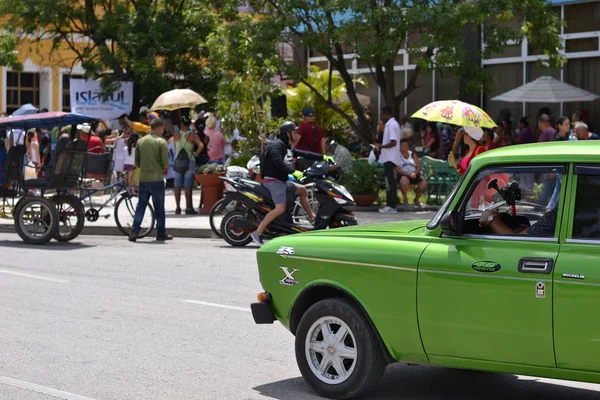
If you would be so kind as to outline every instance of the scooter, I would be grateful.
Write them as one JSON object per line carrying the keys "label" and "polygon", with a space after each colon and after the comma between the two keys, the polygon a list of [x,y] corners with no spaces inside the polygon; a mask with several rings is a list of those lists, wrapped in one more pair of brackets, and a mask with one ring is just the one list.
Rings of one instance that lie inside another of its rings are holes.
{"label": "scooter", "polygon": [[[271,223],[264,235],[268,239],[280,236],[329,228],[357,225],[357,220],[354,214],[344,207],[355,205],[353,197],[345,187],[331,180],[327,176],[330,164],[326,162],[315,162],[305,173],[305,178],[299,183],[306,184],[308,189],[313,189],[319,206],[315,221],[314,226],[293,222],[293,214],[296,198],[295,191],[288,190],[286,212]],[[231,199],[244,205],[244,210],[239,209],[229,212],[224,217],[221,224],[221,235],[229,245],[239,247],[244,246],[251,242],[250,234],[257,229],[260,223],[267,213],[273,210],[275,206],[271,199],[269,191],[259,183],[247,180],[239,179],[235,182],[237,191],[228,193]]]}

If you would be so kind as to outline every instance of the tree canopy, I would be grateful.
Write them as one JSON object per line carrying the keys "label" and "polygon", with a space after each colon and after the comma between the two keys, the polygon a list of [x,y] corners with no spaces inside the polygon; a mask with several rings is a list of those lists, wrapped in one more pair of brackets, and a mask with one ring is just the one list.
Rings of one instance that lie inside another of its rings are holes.
{"label": "tree canopy", "polygon": [[[467,89],[476,92],[493,86],[493,76],[479,64],[479,60],[500,52],[509,44],[518,43],[527,38],[531,47],[547,58],[550,65],[562,64],[561,20],[546,0],[425,0],[421,1],[403,0],[347,0],[325,1],[291,0],[254,0],[249,2],[260,16],[261,34],[278,35],[278,40],[294,48],[294,60],[281,60],[281,68],[296,81],[307,84],[307,68],[298,68],[296,61],[305,59],[306,50],[311,50],[326,58],[334,71],[343,79],[356,119],[339,108],[330,95],[322,96],[324,101],[366,139],[370,136],[367,131],[370,124],[360,103],[353,84],[354,77],[350,71],[353,57],[371,70],[376,83],[381,89],[384,102],[398,112],[401,104],[410,93],[417,89],[417,78],[422,71],[443,70],[456,77],[465,77]],[[407,52],[416,67],[405,86],[400,89],[395,80],[394,66],[400,52]],[[476,43],[482,26],[486,46],[466,46],[465,39],[469,34],[476,35]]]}
{"label": "tree canopy", "polygon": [[150,104],[160,94],[176,85],[187,87],[200,91],[206,98],[215,96],[217,80],[206,67],[206,49],[201,43],[214,28],[215,18],[209,3],[197,0],[0,0],[0,12],[11,17],[5,27],[9,32],[34,35],[38,38],[52,40],[54,50],[67,47],[74,55],[73,64],[80,62],[86,72],[86,78],[103,78],[103,84],[107,90],[115,81],[134,81],[134,96],[140,104]]}

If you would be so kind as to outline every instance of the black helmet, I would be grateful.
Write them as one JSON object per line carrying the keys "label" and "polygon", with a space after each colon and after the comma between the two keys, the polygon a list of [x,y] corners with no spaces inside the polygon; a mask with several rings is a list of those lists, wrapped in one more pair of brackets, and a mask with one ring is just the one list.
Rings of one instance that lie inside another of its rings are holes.
{"label": "black helmet", "polygon": [[287,136],[287,133],[298,129],[298,127],[295,123],[290,121],[285,121],[280,127],[280,136]]}

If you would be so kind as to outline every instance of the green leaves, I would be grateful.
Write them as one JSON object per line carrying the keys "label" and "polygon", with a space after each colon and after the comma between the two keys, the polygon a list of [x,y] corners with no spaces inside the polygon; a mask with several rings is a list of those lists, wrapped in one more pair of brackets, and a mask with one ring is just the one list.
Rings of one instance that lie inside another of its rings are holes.
{"label": "green leaves", "polygon": [[[142,104],[152,104],[155,98],[163,92],[172,89],[175,83],[197,90],[209,99],[215,96],[217,78],[206,68],[205,61],[207,54],[204,44],[205,37],[215,28],[215,20],[210,2],[202,0],[146,0],[142,1],[122,0],[0,0],[0,12],[12,16],[5,27],[9,32],[20,32],[48,37],[54,42],[54,51],[67,47],[85,69],[87,78],[102,78],[106,81],[104,87],[108,88],[114,81],[127,80],[135,81],[136,96]],[[64,67],[70,67],[72,61],[68,61]]]}
{"label": "green leaves", "polygon": [[10,33],[0,33],[0,66],[8,66],[15,70],[19,71],[22,70],[22,66],[18,60],[18,55],[17,50],[18,38]]}

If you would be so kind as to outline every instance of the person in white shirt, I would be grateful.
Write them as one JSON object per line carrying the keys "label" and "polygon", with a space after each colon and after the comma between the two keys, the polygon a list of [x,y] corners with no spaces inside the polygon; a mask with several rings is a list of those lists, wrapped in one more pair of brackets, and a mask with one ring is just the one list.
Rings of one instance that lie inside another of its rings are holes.
{"label": "person in white shirt", "polygon": [[387,197],[386,201],[387,205],[383,208],[379,210],[380,213],[387,214],[397,213],[397,192],[396,169],[400,164],[400,141],[401,133],[400,126],[393,116],[393,111],[391,107],[386,106],[381,109],[382,118],[385,124],[382,144],[376,144],[380,151],[379,162],[383,164],[387,185]]}

